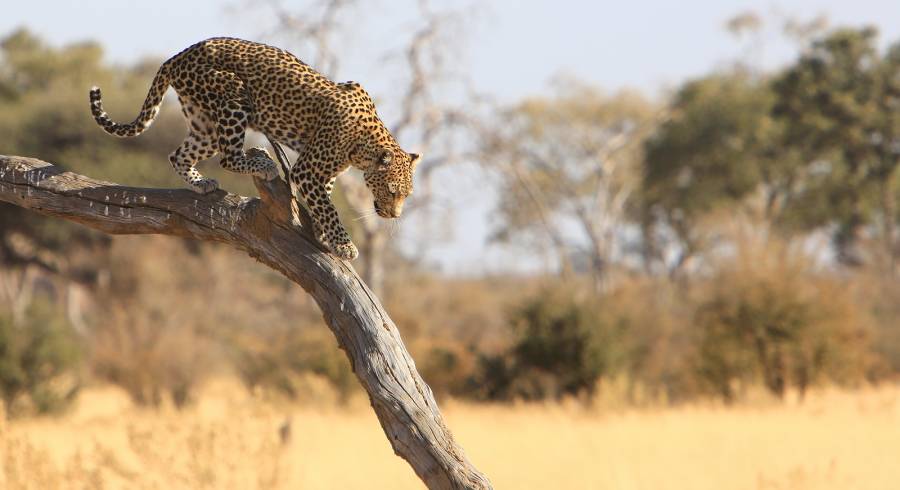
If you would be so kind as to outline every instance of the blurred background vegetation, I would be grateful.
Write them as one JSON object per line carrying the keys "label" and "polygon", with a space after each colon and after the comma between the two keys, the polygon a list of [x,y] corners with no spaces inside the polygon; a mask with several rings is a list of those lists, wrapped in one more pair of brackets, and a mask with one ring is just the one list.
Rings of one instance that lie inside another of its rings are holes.
{"label": "blurred background vegetation", "polygon": [[[498,191],[491,240],[546,265],[538,270],[465,276],[438,270],[390,243],[390,229],[371,220],[353,221],[352,234],[363,252],[357,267],[380,294],[429,384],[439,396],[492,401],[616,398],[625,404],[678,404],[704,398],[735,402],[761,387],[777,398],[826,385],[855,386],[897,381],[900,370],[900,205],[900,42],[881,50],[874,28],[829,28],[819,19],[787,25],[800,54],[789,66],[770,72],[743,58],[682,85],[658,101],[634,91],[612,92],[562,77],[543,95],[503,105],[472,96],[456,107],[436,105],[433,80],[442,80],[441,43],[429,36],[454,19],[426,12],[422,30],[413,33],[398,63],[410,76],[393,94],[377,94],[398,118],[388,123],[405,140],[426,148],[413,211],[440,224],[441,210],[428,197],[438,168],[477,163],[476,173]],[[223,373],[237,376],[254,395],[303,401],[317,391],[309,388],[326,379],[340,400],[353,395],[358,385],[313,302],[285,278],[228,248],[164,237],[110,237],[0,203],[0,391],[9,416],[58,411],[93,382],[118,384],[137,404],[186,406],[204,380]],[[139,138],[121,141],[103,134],[89,117],[87,87],[104,86],[109,113],[123,120],[136,111],[162,58],[115,66],[104,61],[103,46],[89,42],[53,47],[27,28],[3,34],[0,44],[0,153],[36,157],[89,176],[133,185],[183,187],[166,161],[185,133],[178,106],[170,96],[152,130]],[[327,73],[341,57],[328,50],[328,16],[303,22],[279,11],[294,35],[318,34],[300,55]],[[369,199],[351,175],[339,186],[338,199],[347,222]],[[252,182],[207,166],[227,190],[252,196]],[[763,20],[745,13],[727,24],[737,37],[751,34]]]}

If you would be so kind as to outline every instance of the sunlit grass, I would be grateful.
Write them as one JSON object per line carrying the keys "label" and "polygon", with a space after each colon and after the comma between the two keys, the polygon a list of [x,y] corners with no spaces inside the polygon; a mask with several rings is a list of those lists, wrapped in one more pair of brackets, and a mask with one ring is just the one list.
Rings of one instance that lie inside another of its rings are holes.
{"label": "sunlit grass", "polygon": [[[448,423],[474,463],[490,477],[497,489],[609,488],[618,489],[889,489],[900,480],[900,408],[898,387],[852,393],[828,391],[811,395],[803,404],[765,402],[743,407],[701,406],[607,412],[598,408],[588,409],[573,404],[551,405],[484,406],[450,402],[444,404]],[[411,469],[394,454],[364,399],[344,408],[286,405],[250,398],[238,385],[220,380],[203,393],[198,404],[182,412],[172,410],[152,411],[134,408],[120,392],[105,388],[86,391],[72,412],[61,417],[8,421],[0,433],[0,488],[298,488],[311,489],[422,488]],[[289,420],[291,433],[285,440],[282,429]]]}

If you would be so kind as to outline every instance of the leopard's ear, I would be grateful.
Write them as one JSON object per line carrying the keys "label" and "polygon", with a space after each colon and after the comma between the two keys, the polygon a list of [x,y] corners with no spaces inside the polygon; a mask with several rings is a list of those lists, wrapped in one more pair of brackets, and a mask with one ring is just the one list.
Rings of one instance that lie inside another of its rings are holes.
{"label": "leopard's ear", "polygon": [[415,170],[416,167],[421,160],[421,155],[416,153],[411,153],[409,154],[410,160],[410,167],[411,171]]}

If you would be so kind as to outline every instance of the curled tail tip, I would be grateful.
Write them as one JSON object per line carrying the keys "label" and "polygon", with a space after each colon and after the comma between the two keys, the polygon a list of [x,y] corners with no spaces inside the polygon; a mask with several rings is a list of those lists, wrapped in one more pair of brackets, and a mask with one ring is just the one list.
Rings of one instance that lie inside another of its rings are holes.
{"label": "curled tail tip", "polygon": [[99,107],[101,103],[101,93],[99,88],[95,86],[96,87],[92,87],[89,93],[89,97],[92,107]]}

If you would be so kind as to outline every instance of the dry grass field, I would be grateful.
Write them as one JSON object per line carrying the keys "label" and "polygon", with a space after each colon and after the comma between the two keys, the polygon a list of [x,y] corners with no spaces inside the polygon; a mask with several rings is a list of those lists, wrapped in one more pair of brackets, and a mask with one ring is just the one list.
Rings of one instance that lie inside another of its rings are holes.
{"label": "dry grass field", "polygon": [[[497,489],[843,489],[893,489],[900,483],[900,388],[884,388],[850,394],[828,391],[812,395],[803,404],[766,402],[733,408],[715,406],[613,411],[565,406],[484,406],[444,403],[449,424],[475,463],[490,476]],[[17,420],[0,425],[0,489],[84,488],[203,489],[288,488],[321,489],[387,489],[422,488],[407,465],[393,454],[372,413],[361,399],[345,408],[287,405],[253,399],[228,381],[213,382],[195,406],[181,413],[170,409],[155,411],[134,408],[118,390],[99,388],[85,392],[74,409],[62,417]],[[290,420],[290,436],[283,442],[280,428]]]}

